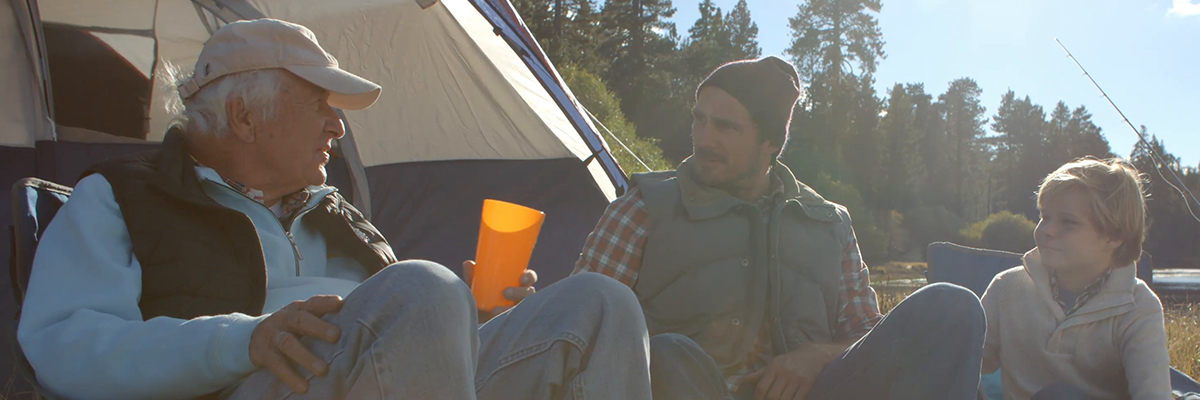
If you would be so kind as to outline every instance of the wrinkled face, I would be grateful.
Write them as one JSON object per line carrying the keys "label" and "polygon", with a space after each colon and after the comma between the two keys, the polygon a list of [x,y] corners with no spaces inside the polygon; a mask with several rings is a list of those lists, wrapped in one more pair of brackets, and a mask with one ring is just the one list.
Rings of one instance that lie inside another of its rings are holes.
{"label": "wrinkled face", "polygon": [[1035,230],[1035,240],[1041,256],[1042,262],[1047,268],[1062,272],[1104,269],[1111,265],[1115,251],[1121,242],[1102,234],[1093,221],[1091,211],[1086,194],[1081,190],[1071,190],[1050,198],[1045,198],[1040,206],[1041,218]]}
{"label": "wrinkled face", "polygon": [[255,143],[259,154],[264,158],[262,163],[274,181],[298,190],[310,185],[324,184],[326,177],[325,166],[330,159],[329,152],[332,140],[344,136],[344,128],[341,120],[334,109],[327,102],[329,95],[328,91],[287,73],[281,87],[281,92],[276,101],[276,118],[266,121],[256,136]]}
{"label": "wrinkled face", "polygon": [[747,109],[728,92],[714,87],[706,87],[700,93],[692,111],[693,121],[691,129],[694,170],[699,181],[703,184],[733,193],[736,188],[749,186],[748,182],[757,175],[765,174],[778,151],[779,147],[762,138]]}

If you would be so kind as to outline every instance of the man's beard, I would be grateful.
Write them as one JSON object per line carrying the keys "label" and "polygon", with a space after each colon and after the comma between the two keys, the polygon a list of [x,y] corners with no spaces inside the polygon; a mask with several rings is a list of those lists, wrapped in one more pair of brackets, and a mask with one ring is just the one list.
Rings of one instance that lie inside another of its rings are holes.
{"label": "man's beard", "polygon": [[[730,194],[736,194],[756,176],[763,172],[757,169],[762,163],[762,156],[757,151],[751,155],[751,158],[742,170],[735,172],[732,177],[725,179],[715,179],[702,173],[697,173],[698,181],[703,185],[722,190]],[[696,149],[693,153],[698,156],[711,156],[711,153],[704,150]],[[724,165],[729,166],[727,157]]]}

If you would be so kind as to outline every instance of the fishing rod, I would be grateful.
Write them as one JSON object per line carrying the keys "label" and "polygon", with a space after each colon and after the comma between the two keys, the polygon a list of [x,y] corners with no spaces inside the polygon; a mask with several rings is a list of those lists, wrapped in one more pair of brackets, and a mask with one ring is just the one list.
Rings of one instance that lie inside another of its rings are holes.
{"label": "fishing rod", "polygon": [[1127,117],[1090,74],[1057,37],[1054,39],[1068,56],[1099,91],[1101,94],[1118,113],[1123,120],[1134,132],[1138,136],[1140,144],[1146,148],[1151,156],[1151,160],[1155,165],[1155,170],[1165,183],[1178,192],[1183,199],[1187,210],[1194,220],[1200,223],[1200,217],[1193,211],[1191,203],[1194,202],[1200,205],[1195,195],[1189,190],[1184,182],[1172,168],[1166,168],[1179,185],[1177,186],[1164,176],[1161,171],[1167,164],[1164,159],[1150,144],[1146,139],[1142,132],[1137,130]]}

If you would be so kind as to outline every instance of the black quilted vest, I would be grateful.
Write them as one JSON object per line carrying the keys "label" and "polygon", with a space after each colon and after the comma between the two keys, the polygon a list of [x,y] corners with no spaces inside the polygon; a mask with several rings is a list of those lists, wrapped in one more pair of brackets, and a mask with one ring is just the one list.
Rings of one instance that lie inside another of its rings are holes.
{"label": "black quilted vest", "polygon": [[[144,320],[162,316],[184,319],[237,312],[253,316],[262,315],[267,285],[267,273],[262,249],[254,225],[246,215],[220,205],[205,194],[195,173],[195,165],[180,134],[174,129],[164,140],[162,149],[113,159],[93,166],[84,175],[99,173],[110,183],[130,235],[133,251],[142,268],[142,293],[139,304]],[[325,237],[331,249],[355,258],[372,274],[397,261],[392,249],[382,234],[342,197],[335,192],[324,197],[318,206],[304,217],[303,223],[315,226]]]}

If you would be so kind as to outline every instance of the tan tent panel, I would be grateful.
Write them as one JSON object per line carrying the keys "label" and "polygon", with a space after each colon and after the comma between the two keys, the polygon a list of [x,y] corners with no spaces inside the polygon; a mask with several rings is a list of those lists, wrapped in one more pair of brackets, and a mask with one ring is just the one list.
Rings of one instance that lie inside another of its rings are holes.
{"label": "tan tent panel", "polygon": [[33,23],[28,9],[22,7],[25,3],[21,2],[13,7],[0,7],[0,54],[6,67],[0,69],[0,142],[0,146],[32,148],[36,140],[52,140],[55,135],[46,102],[42,74],[36,57],[30,55],[39,51],[37,43],[32,36]]}
{"label": "tan tent panel", "polygon": [[[413,0],[378,1],[261,0],[248,3],[264,15],[303,24],[313,30],[324,47],[338,58],[343,68],[383,85],[384,93],[372,109],[347,113],[364,167],[402,162],[455,160],[587,158],[590,154],[579,133],[512,48],[492,31],[491,24],[466,0],[441,1],[424,10]],[[155,47],[149,38],[103,32],[92,32],[143,74],[154,65],[156,78],[163,77],[167,63],[189,71],[207,36],[221,25],[220,18],[190,2],[137,0],[82,2],[65,0],[40,0],[44,21],[81,27],[130,30],[152,29],[157,42],[158,64],[153,64]],[[174,117],[166,114],[164,104],[173,91],[160,83],[155,85],[146,140],[159,141]]]}
{"label": "tan tent panel", "polygon": [[155,59],[154,58],[154,51],[155,41],[153,38],[134,35],[122,34],[113,34],[97,32],[91,32],[91,35],[96,37],[115,51],[123,56],[127,62],[146,78],[150,78]]}
{"label": "tan tent panel", "polygon": [[[157,0],[105,0],[101,1],[59,0],[37,0],[43,22],[64,24],[85,27],[94,27],[124,30],[152,30],[154,26],[154,12]],[[175,0],[182,3],[187,2]]]}
{"label": "tan tent panel", "polygon": [[[363,1],[347,2],[279,0],[251,1],[253,6],[268,16],[296,22],[313,29],[324,47],[336,56],[345,68],[383,85],[384,91],[378,103],[368,110],[348,113],[364,166],[417,161],[479,159],[544,159],[589,156],[580,136],[522,61],[471,4],[465,1],[442,1],[423,11],[413,0],[394,2]],[[394,29],[356,29],[352,28],[390,25]],[[362,43],[376,44],[366,48]]]}

